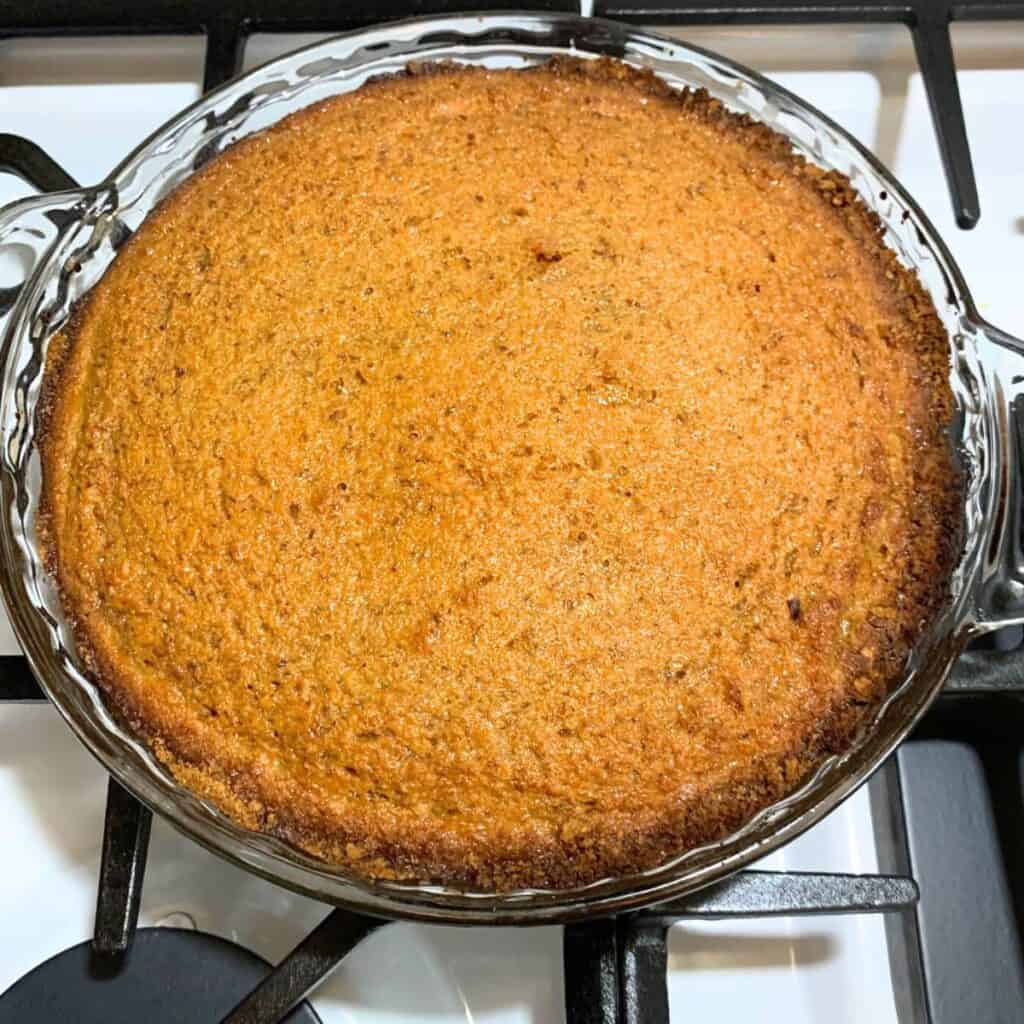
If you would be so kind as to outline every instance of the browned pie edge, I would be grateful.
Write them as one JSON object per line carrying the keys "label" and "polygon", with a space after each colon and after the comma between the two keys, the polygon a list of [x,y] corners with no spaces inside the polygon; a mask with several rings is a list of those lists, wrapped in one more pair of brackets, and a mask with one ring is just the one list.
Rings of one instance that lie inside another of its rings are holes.
{"label": "browned pie edge", "polygon": [[[600,836],[537,837],[525,827],[515,842],[473,848],[430,827],[403,833],[399,838],[383,836],[370,816],[340,819],[293,783],[254,777],[244,763],[232,764],[205,743],[191,723],[165,705],[160,716],[145,712],[89,637],[64,586],[47,481],[57,474],[62,454],[47,443],[72,361],[68,357],[91,305],[88,295],[73,313],[63,333],[52,341],[38,414],[38,437],[44,471],[38,537],[88,675],[99,685],[127,729],[142,737],[179,782],[247,828],[277,837],[362,879],[424,880],[493,891],[527,888],[568,889],[653,869],[685,851],[729,835],[758,812],[794,792],[828,756],[848,751],[858,730],[904,677],[906,658],[919,635],[949,599],[949,578],[961,551],[964,480],[951,455],[946,479],[922,479],[915,489],[914,521],[939,523],[946,542],[933,561],[907,582],[906,595],[922,628],[915,633],[866,622],[862,636],[851,638],[849,658],[866,643],[881,653],[873,664],[884,666],[884,681],[867,697],[849,686],[846,698],[813,723],[784,756],[764,756],[728,781],[685,794],[668,813],[641,809],[609,822]],[[793,151],[787,138],[747,116],[731,112],[704,90],[675,91],[650,73],[607,58],[593,61],[557,57],[539,68],[567,76],[618,81],[670,100],[726,133],[782,162],[821,196],[822,204],[877,263],[902,303],[906,332],[893,342],[912,348],[920,365],[918,422],[950,424],[954,402],[949,385],[949,339],[923,286],[884,243],[880,217],[866,208],[844,174],[815,167]],[[440,64],[414,64],[406,74],[479,73],[476,69]],[[148,217],[156,217],[202,181],[202,170],[160,203]],[[250,144],[260,133],[231,147],[232,151]],[[290,116],[306,117],[319,104]],[[118,257],[135,245],[136,233]]]}

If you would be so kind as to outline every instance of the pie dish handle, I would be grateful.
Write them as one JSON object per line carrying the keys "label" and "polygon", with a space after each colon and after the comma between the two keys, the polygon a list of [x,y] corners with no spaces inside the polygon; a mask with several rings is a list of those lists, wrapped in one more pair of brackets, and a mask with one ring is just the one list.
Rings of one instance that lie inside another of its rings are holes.
{"label": "pie dish handle", "polygon": [[84,194],[74,179],[38,145],[20,136],[0,133],[0,173],[13,174],[44,194],[15,201],[0,209],[0,337],[5,340],[21,295],[42,261],[66,227],[78,219]]}
{"label": "pie dish handle", "polygon": [[1024,623],[1024,341],[980,319],[974,325],[984,350],[982,358],[992,404],[989,413],[991,476],[991,492],[986,504],[992,523],[987,545],[983,553],[972,618],[973,631],[978,634]]}

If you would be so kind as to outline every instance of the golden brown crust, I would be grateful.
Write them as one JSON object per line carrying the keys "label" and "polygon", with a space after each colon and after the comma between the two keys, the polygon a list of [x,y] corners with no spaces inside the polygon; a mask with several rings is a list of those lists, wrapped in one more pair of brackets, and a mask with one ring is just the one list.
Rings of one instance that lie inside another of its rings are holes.
{"label": "golden brown crust", "polygon": [[46,547],[88,665],[120,711],[182,782],[249,827],[273,833],[366,876],[434,879],[492,888],[570,886],[642,869],[726,832],[793,789],[829,753],[838,751],[899,677],[910,645],[940,601],[956,551],[959,491],[942,431],[951,416],[946,335],[919,284],[881,243],[879,225],[842,178],[792,156],[784,139],[699,93],[678,94],[619,63],[561,61],[529,74],[464,71],[386,82],[306,111],[225,153],[170,197],[130,241],[50,358],[43,444]]}

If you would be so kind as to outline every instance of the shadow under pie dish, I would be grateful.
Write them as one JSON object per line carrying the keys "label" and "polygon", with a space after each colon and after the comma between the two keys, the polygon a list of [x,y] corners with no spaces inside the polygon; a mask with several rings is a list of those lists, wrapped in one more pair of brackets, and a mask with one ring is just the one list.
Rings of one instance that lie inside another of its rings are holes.
{"label": "shadow under pie dish", "polygon": [[782,138],[698,93],[678,94],[621,64],[560,61],[526,72],[440,69],[378,83],[294,115],[218,156],[147,219],[51,347],[42,434],[46,549],[80,648],[108,697],[180,781],[248,827],[272,833],[365,877],[429,879],[484,888],[569,887],[652,867],[734,828],[799,785],[828,754],[838,751],[902,676],[908,651],[942,601],[955,556],[961,492],[944,430],[952,418],[948,338],[923,290],[881,242],[877,224],[840,175],[805,164]]}

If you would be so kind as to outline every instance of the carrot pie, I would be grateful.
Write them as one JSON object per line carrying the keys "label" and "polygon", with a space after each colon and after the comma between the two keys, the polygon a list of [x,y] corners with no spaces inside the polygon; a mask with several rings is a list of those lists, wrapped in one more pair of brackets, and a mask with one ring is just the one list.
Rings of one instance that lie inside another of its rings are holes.
{"label": "carrot pie", "polygon": [[947,337],[923,289],[882,243],[880,228],[841,175],[809,166],[782,137],[698,92],[678,93],[619,63],[559,61],[527,72],[421,68],[304,110],[222,153],[168,198],[139,229],[49,350],[44,422],[44,543],[83,657],[112,704],[181,783],[247,827],[276,835],[363,878],[425,879],[488,889],[567,887],[648,868],[729,831],[797,787],[826,755],[847,748],[857,727],[901,678],[910,647],[941,603],[957,550],[960,485],[944,430],[952,418]]}

